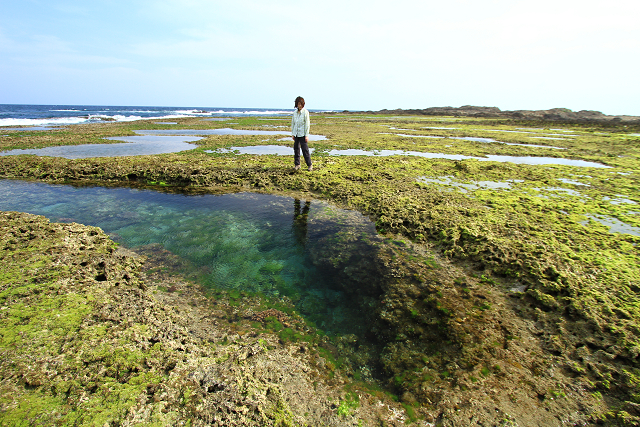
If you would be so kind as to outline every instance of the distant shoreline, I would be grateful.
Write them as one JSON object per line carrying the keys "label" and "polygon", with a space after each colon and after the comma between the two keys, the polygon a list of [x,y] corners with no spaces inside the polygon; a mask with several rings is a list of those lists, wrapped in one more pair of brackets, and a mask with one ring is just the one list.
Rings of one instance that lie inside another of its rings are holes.
{"label": "distant shoreline", "polygon": [[640,116],[622,115],[607,115],[597,111],[587,110],[583,110],[575,112],[569,109],[563,108],[555,108],[547,110],[525,110],[503,111],[496,107],[467,106],[458,107],[433,107],[422,109],[397,109],[391,110],[385,109],[377,111],[361,111],[358,113],[377,114],[414,115],[437,116],[471,117],[484,118],[504,118],[522,120],[545,121],[571,122],[584,123],[599,123],[606,122],[640,124]]}

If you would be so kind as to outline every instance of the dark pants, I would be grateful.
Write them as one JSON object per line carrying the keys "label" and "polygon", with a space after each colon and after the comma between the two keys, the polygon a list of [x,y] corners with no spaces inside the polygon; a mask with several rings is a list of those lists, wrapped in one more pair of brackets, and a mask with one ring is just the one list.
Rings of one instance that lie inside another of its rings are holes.
{"label": "dark pants", "polygon": [[305,140],[304,136],[301,137],[294,137],[294,165],[296,166],[300,165],[300,149],[302,149],[302,154],[308,167],[312,165],[308,144]]}

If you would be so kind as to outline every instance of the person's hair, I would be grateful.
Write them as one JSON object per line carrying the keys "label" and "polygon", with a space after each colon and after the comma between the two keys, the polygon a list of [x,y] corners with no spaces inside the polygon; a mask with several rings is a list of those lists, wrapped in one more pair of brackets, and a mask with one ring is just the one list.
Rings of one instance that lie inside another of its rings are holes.
{"label": "person's hair", "polygon": [[298,102],[301,102],[303,108],[305,105],[305,101],[303,97],[299,96],[295,99],[295,103],[294,107],[297,108]]}

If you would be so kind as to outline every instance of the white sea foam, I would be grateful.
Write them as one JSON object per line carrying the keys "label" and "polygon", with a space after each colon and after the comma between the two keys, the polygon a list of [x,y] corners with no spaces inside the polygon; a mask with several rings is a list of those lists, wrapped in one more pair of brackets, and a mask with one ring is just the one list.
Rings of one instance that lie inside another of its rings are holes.
{"label": "white sea foam", "polygon": [[[107,121],[126,122],[138,120],[161,120],[191,117],[232,116],[290,115],[293,110],[255,110],[227,109],[167,108],[160,108],[156,110],[148,110],[143,107],[138,109],[95,107],[97,108],[68,108],[53,106],[49,111],[53,117],[41,118],[0,118],[0,127],[21,126],[44,126],[57,125],[61,126],[68,125],[90,123],[98,121]],[[66,112],[77,115],[65,117],[55,117],[56,113],[63,116]]]}
{"label": "white sea foam", "polygon": [[111,121],[124,122],[140,120],[159,120],[175,118],[190,117],[186,115],[169,115],[157,117],[143,117],[135,115],[128,116],[122,115],[112,115],[97,114],[93,115],[68,117],[57,117],[37,119],[28,119],[8,118],[0,119],[0,127],[17,126],[34,126],[57,125],[69,125],[96,122],[97,121]]}
{"label": "white sea foam", "polygon": [[87,117],[60,117],[56,118],[36,119],[24,119],[10,118],[0,119],[0,127],[9,126],[32,126],[55,125],[60,125],[77,124],[82,123],[87,121]]}

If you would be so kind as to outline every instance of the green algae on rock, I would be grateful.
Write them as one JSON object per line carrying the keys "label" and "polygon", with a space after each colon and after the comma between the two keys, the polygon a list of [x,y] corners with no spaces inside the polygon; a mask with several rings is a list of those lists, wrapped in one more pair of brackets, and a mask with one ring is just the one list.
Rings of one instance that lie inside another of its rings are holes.
{"label": "green algae on rock", "polygon": [[157,299],[153,293],[154,286],[139,269],[143,258],[119,249],[100,229],[74,224],[53,224],[42,217],[3,211],[0,215],[2,278],[0,293],[0,409],[0,424],[5,425],[244,425],[357,425],[359,420],[384,420],[385,414],[361,409],[382,401],[372,396],[346,421],[330,405],[344,394],[338,376],[328,384],[318,351],[305,345],[280,343],[275,335],[237,332],[214,314],[209,300],[194,288],[179,281],[171,285],[191,294]]}
{"label": "green algae on rock", "polygon": [[[563,422],[637,425],[640,417],[638,344],[639,237],[624,233],[614,233],[589,217],[606,216],[637,227],[640,180],[637,125],[613,123],[562,124],[577,136],[549,142],[564,149],[553,151],[551,155],[605,163],[613,169],[537,166],[410,158],[336,158],[322,155],[322,149],[406,149],[461,154],[550,155],[549,149],[473,141],[405,137],[387,134],[390,126],[413,129],[418,134],[420,127],[451,127],[448,118],[346,115],[316,116],[316,132],[328,136],[328,140],[315,143],[314,173],[294,173],[287,157],[205,153],[219,148],[273,143],[252,137],[208,137],[192,152],[140,158],[68,160],[27,157],[0,159],[0,176],[7,177],[145,185],[161,182],[193,191],[209,191],[216,186],[277,193],[296,191],[336,202],[371,216],[380,232],[430,250],[419,257],[398,250],[381,251],[381,259],[393,272],[400,261],[399,277],[386,282],[375,309],[375,325],[385,346],[379,357],[380,370],[405,405],[419,404],[416,412],[423,420],[448,425],[474,419],[496,424],[508,419],[523,425],[559,425]],[[427,129],[430,135],[495,139],[513,144],[546,143],[536,135],[516,133],[521,128],[539,128],[527,132],[552,133],[547,123],[491,119],[464,118],[451,129]],[[86,128],[96,138],[143,128],[142,124],[118,125]],[[2,147],[22,148],[47,143],[44,136],[31,135],[21,141],[14,137],[1,139]],[[476,182],[511,182],[509,188],[470,187]],[[87,141],[81,128],[65,131],[67,140]],[[349,267],[349,256],[330,260],[337,267]],[[198,128],[211,125],[185,119],[180,123]],[[469,184],[467,193],[459,192],[454,183]],[[258,121],[247,120],[241,124],[248,129],[258,125]],[[423,182],[450,176],[450,183]]]}

